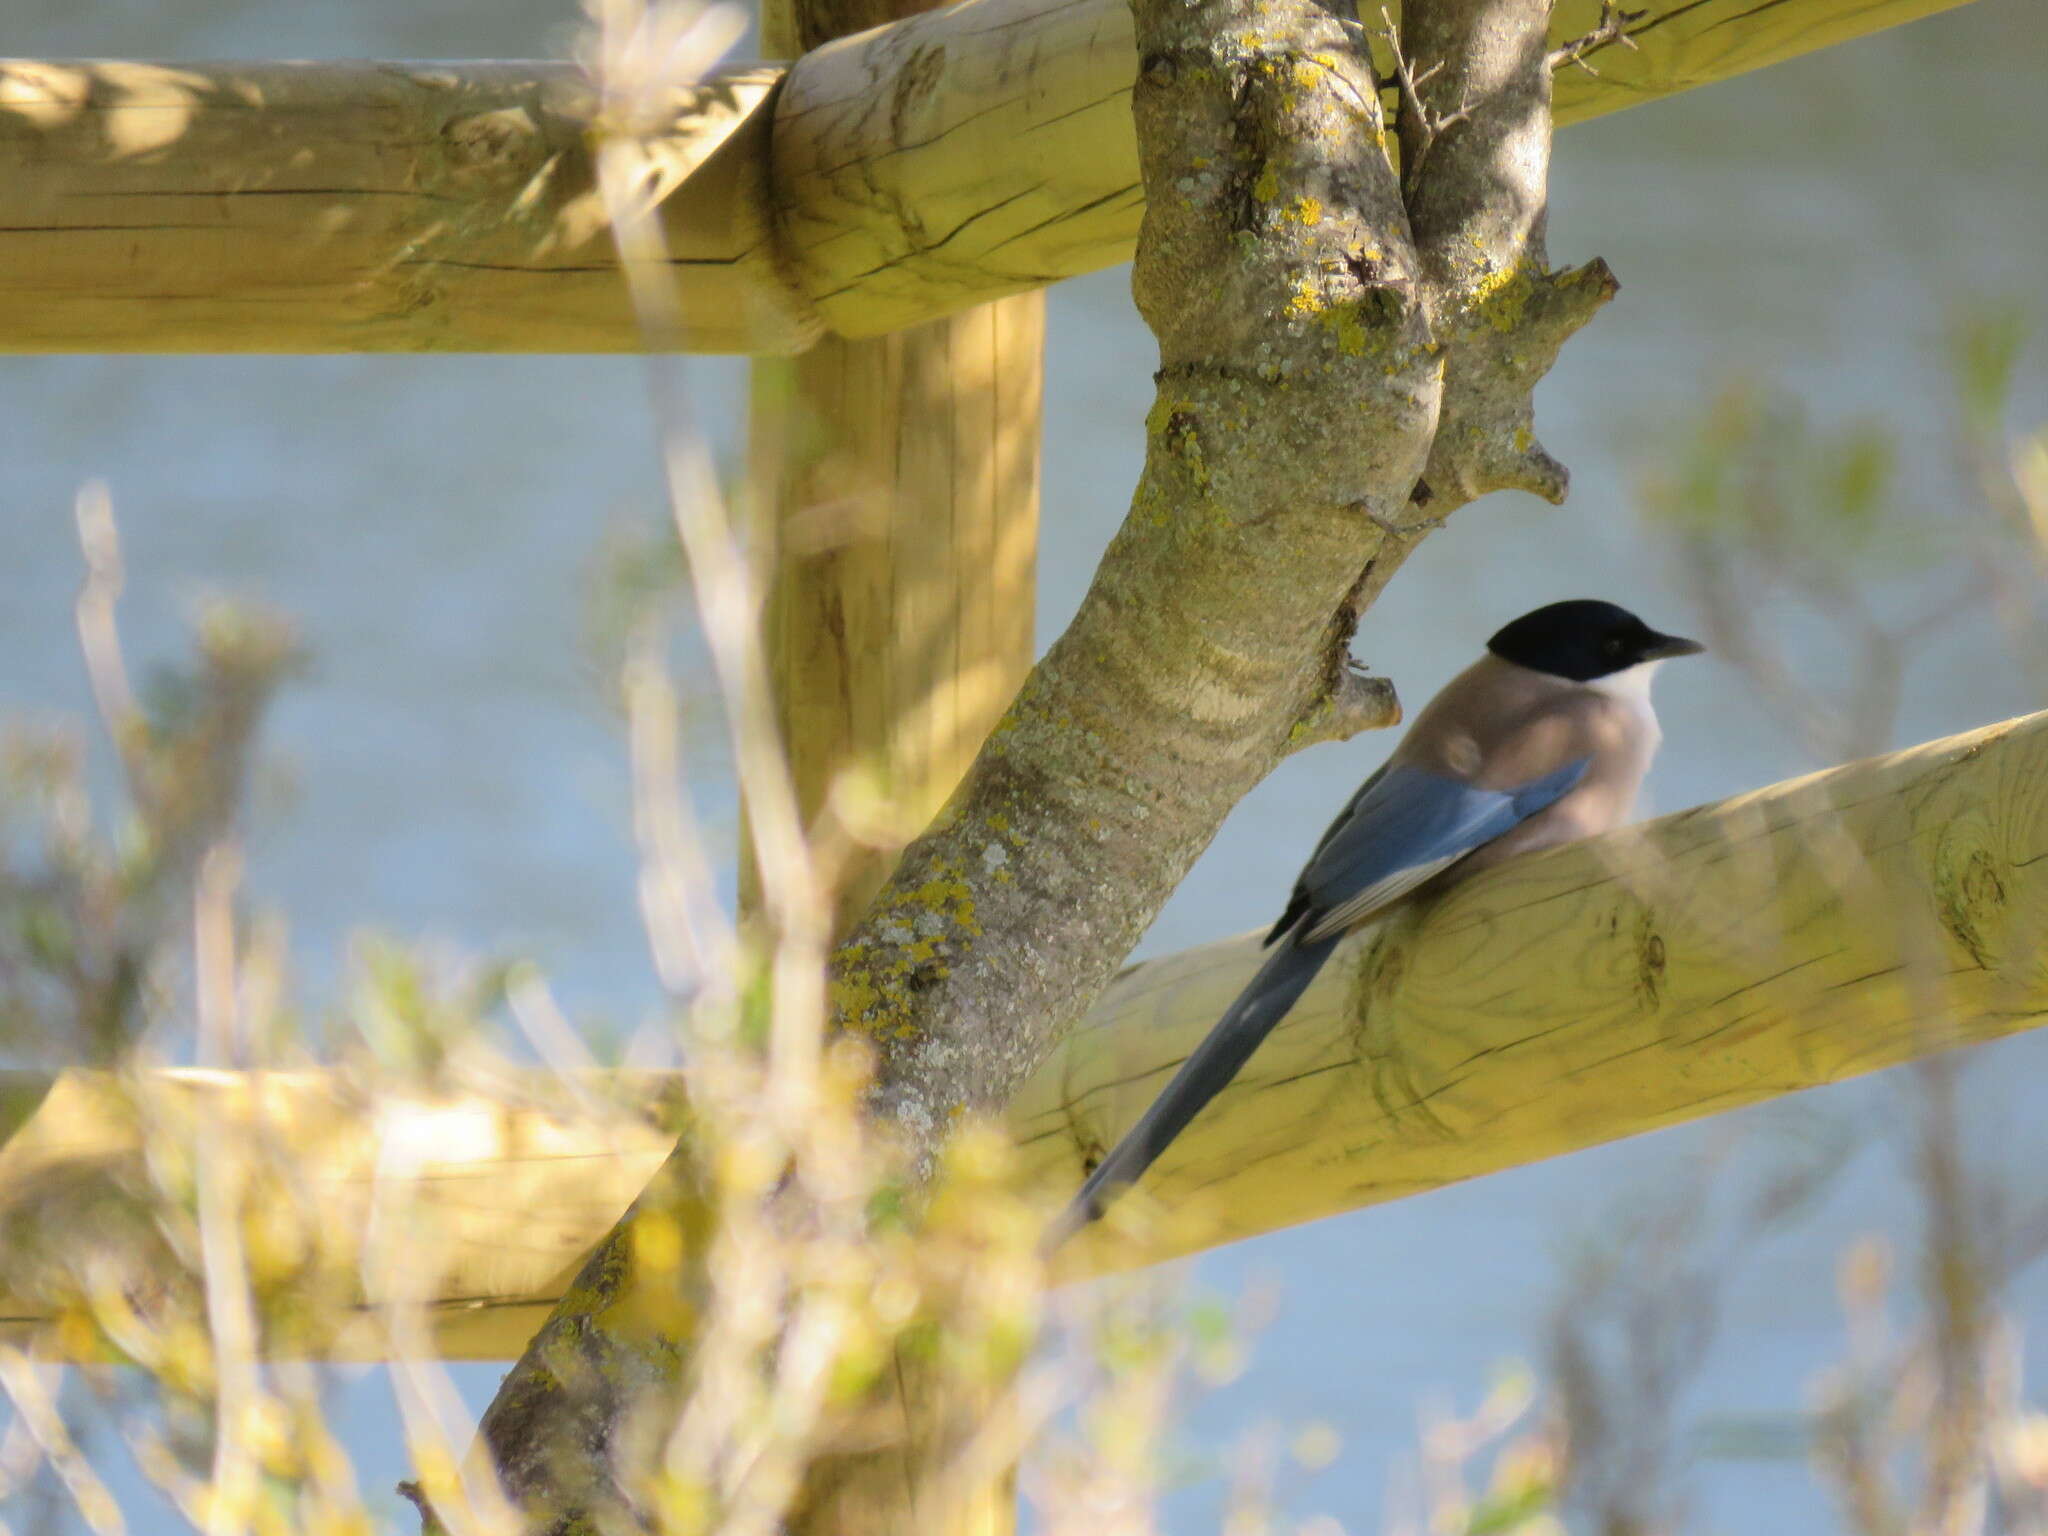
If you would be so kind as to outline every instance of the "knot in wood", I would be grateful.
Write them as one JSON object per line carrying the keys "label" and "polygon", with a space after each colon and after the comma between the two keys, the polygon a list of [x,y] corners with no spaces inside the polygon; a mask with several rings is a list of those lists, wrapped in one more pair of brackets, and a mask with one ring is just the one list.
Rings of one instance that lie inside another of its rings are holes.
{"label": "knot in wood", "polygon": [[1933,863],[1934,895],[1940,923],[1954,942],[1964,950],[1977,969],[1996,969],[2006,949],[2010,899],[2002,861],[1993,849],[1988,826],[1977,814],[1955,818],[1942,828]]}
{"label": "knot in wood", "polygon": [[1667,968],[1666,946],[1663,937],[1649,926],[1646,913],[1638,938],[1638,964],[1637,991],[1640,1002],[1647,1010],[1654,1011],[1660,1006]]}
{"label": "knot in wood", "polygon": [[442,130],[452,164],[460,169],[489,169],[516,162],[534,146],[539,136],[538,126],[525,107],[510,107],[451,120]]}
{"label": "knot in wood", "polygon": [[922,135],[916,131],[928,114],[936,93],[945,75],[946,49],[942,44],[918,44],[900,69],[890,100],[890,132],[895,144],[907,145]]}

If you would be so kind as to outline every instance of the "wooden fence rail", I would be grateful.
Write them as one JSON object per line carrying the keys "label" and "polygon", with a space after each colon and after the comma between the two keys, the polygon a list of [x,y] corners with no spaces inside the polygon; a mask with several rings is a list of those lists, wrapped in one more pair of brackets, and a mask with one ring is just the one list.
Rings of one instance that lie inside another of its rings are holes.
{"label": "wooden fence rail", "polygon": [[[1348,943],[1243,1074],[1168,1152],[1133,1203],[1175,1213],[1138,1237],[1093,1233],[1065,1255],[1070,1276],[1160,1258],[1374,1203],[2033,1028],[2048,1009],[2048,712],[1809,777],[1511,864]],[[123,1233],[120,1193],[188,1167],[201,1126],[250,1125],[284,1147],[318,1231],[289,1250],[360,1314],[360,1324],[304,1341],[313,1352],[360,1359],[388,1348],[377,1318],[393,1229],[420,1233],[437,1349],[446,1358],[506,1358],[520,1351],[583,1256],[641,1190],[670,1147],[653,1113],[680,1085],[634,1079],[579,1110],[503,1092],[389,1099],[322,1072],[259,1076],[185,1071],[121,1081],[89,1072],[0,1082],[0,1106],[16,1104],[0,1167],[0,1333],[58,1354],[84,1347],[86,1333],[61,1325],[60,1282],[17,1234],[54,1231],[67,1274]],[[1149,1100],[1257,963],[1257,938],[1249,935],[1130,969],[1020,1095],[1010,1119],[1049,1209]],[[256,1236],[249,1252],[277,1252],[281,1240]]]}
{"label": "wooden fence rail", "polygon": [[[0,61],[0,351],[47,352],[631,351],[641,346],[591,182],[588,140],[595,93],[568,64],[173,63]],[[801,351],[827,326],[848,338],[882,334],[1129,259],[1141,205],[1129,99],[1134,43],[1125,0],[967,0],[820,47],[790,65],[743,66],[661,103],[674,128],[657,147],[674,263],[683,285],[689,350],[771,354]],[[1569,125],[1947,9],[1956,0],[1645,0],[1636,52],[1611,47],[1559,76],[1555,118]],[[1563,43],[1595,25],[1599,0],[1559,0],[1552,40]]]}

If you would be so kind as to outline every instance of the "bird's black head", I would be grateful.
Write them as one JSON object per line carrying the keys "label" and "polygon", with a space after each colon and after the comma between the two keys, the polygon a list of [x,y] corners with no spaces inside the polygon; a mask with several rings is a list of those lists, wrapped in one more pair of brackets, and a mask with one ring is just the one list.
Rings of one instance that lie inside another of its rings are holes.
{"label": "bird's black head", "polygon": [[1524,667],[1579,682],[1588,682],[1626,670],[1644,662],[1700,653],[1705,648],[1696,641],[1659,633],[1623,608],[1604,601],[1581,599],[1550,604],[1515,619],[1492,636],[1487,647],[1496,656]]}

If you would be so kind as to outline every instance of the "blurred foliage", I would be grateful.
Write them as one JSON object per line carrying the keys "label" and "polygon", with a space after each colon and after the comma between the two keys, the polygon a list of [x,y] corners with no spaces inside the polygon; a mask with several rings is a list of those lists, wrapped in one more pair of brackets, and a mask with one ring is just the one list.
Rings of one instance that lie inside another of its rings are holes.
{"label": "blurred foliage", "polygon": [[301,659],[289,625],[262,610],[218,601],[199,614],[194,661],[157,672],[137,705],[104,655],[95,660],[107,729],[116,746],[125,803],[104,833],[96,827],[84,735],[75,726],[8,723],[0,729],[0,1049],[40,1063],[75,1061],[107,1065],[141,1038],[148,990],[173,985],[164,963],[190,912],[190,887],[205,852],[233,835],[235,812],[246,790],[255,734],[270,697]]}
{"label": "blurred foliage", "polygon": [[[730,1535],[777,1530],[811,1476],[905,1436],[902,1382],[920,1380],[920,1400],[966,1404],[938,1434],[943,1483],[959,1493],[1004,1482],[1025,1450],[1082,1397],[1088,1434],[1068,1442],[1038,1500],[1052,1530],[1096,1530],[1093,1497],[1105,1489],[1150,1510],[1165,1425],[1189,1373],[1228,1374],[1239,1357],[1230,1318],[1212,1308],[1181,1317],[1157,1286],[1133,1284],[1070,1313],[1099,1350],[1051,1369],[1033,1363],[1045,1304],[1037,1206],[1017,1193],[1008,1138],[964,1122],[928,1178],[864,1114],[868,1056],[859,1044],[790,1031],[787,973],[762,941],[715,933],[716,896],[701,889],[649,913],[699,970],[652,1026],[688,1042],[687,1105],[587,1074],[593,1057],[530,963],[474,961],[366,931],[353,943],[338,1022],[326,1029],[290,995],[282,921],[247,911],[237,846],[263,707],[300,661],[288,627],[253,608],[210,605],[198,619],[193,660],[131,694],[113,615],[121,571],[110,506],[92,492],[80,504],[89,575],[79,604],[81,637],[118,771],[119,815],[97,812],[83,725],[8,726],[0,750],[0,995],[13,1061],[45,1071],[80,1062],[106,1070],[75,1091],[66,1113],[109,1141],[105,1155],[17,1162],[0,1193],[0,1293],[29,1311],[83,1368],[64,1378],[0,1341],[0,1496],[10,1516],[113,1533],[175,1513],[196,1531],[357,1536],[385,1524],[328,1415],[329,1376],[307,1364],[342,1340],[393,1360],[394,1424],[418,1474],[411,1490],[444,1528],[509,1534],[524,1524],[467,1450],[474,1433],[432,1351],[435,1303],[446,1291],[445,1205],[430,1201],[439,1114],[533,1112],[570,1127],[659,1121],[685,1131],[687,1153],[643,1201],[622,1258],[639,1279],[625,1307],[689,1346],[687,1370],[643,1386],[619,1425],[613,1474],[633,1487],[633,1530]],[[671,832],[694,824],[670,755],[654,750],[635,786],[650,883],[702,884]],[[620,692],[638,748],[676,733],[679,719],[643,622],[627,647],[640,681]],[[162,1061],[194,1053],[204,1063],[245,1068],[253,1097],[230,1115],[165,1083]],[[161,1507],[116,1497],[99,1469],[115,1446],[162,1496]],[[263,1081],[321,1064],[315,1111],[261,1099]],[[628,563],[626,606],[665,602],[669,573]],[[508,1019],[547,1065],[506,1056]],[[618,1386],[568,1374],[556,1388],[601,1397]],[[9,1109],[9,1135],[37,1108],[34,1093]]]}
{"label": "blurred foliage", "polygon": [[1581,1529],[1602,1533],[1673,1532],[1686,1528],[1685,1472],[1706,1443],[1686,1430],[1686,1397],[1709,1358],[1719,1331],[1719,1298],[1730,1277],[1773,1231],[1807,1214],[1820,1202],[1857,1148],[1843,1126],[1787,1105],[1769,1120],[1772,1133],[1740,1163],[1730,1138],[1661,1187],[1606,1215],[1598,1232],[1582,1237],[1551,1316],[1547,1379],[1560,1437],[1559,1498]]}
{"label": "blurred foliage", "polygon": [[2048,690],[2048,608],[2042,588],[2048,520],[2023,468],[2039,450],[2040,435],[2012,446],[2006,425],[2029,329],[2012,307],[1980,306],[1954,321],[1946,351],[1956,412],[1948,465],[1914,465],[1913,484],[1939,486],[1935,499],[1903,493],[1900,451],[1911,423],[1864,418],[1826,425],[1788,394],[1750,382],[1729,383],[1702,404],[1639,482],[1639,505],[1652,534],[1668,548],[1675,581],[1698,605],[1709,650],[1747,675],[1759,701],[1818,764],[1834,764],[1891,746],[1906,673],[1933,641],[1987,613],[1997,621],[2018,665]]}
{"label": "blurred foliage", "polygon": [[[1741,382],[1728,384],[1706,404],[1698,429],[1671,454],[1672,462],[1645,475],[1642,490],[1644,505],[1652,519],[1689,549],[1747,550],[1770,555],[1795,554],[1801,565],[1836,565],[1870,555],[1886,516],[1897,464],[1893,435],[1879,421],[1855,421],[1832,429],[1815,426],[1796,399]],[[1909,523],[1889,531],[1921,533]]]}
{"label": "blurred foliage", "polygon": [[[1744,1195],[1725,1155],[1690,1169],[1683,1185],[1647,1193],[1638,1212],[1613,1218],[1573,1271],[1554,1315],[1550,1379],[1565,1452],[1558,1496],[1580,1529],[1603,1536],[1667,1536],[1696,1527],[1685,1498],[1687,1469],[1700,1457],[1807,1458],[1836,1499],[1842,1529],[1863,1536],[1971,1536],[2048,1531],[2041,1458],[2030,1454],[2043,1419],[2022,1398],[2017,1327],[1999,1314],[1998,1293],[2026,1257],[2010,1239],[2005,1192],[1964,1156],[1960,1058],[1938,1057],[1894,1075],[1905,1156],[1922,1218],[1914,1321],[1902,1330],[1887,1316],[1891,1255],[1882,1240],[1867,1237],[1843,1256],[1839,1286],[1849,1334],[1849,1358],[1818,1380],[1805,1411],[1761,1412],[1687,1428],[1687,1390],[1710,1357],[1721,1288],[1755,1240],[1812,1204],[1855,1145],[1830,1135],[1792,1155],[1751,1147],[1769,1176]],[[1751,384],[1728,385],[1695,412],[1692,428],[1642,480],[1640,501],[1651,532],[1669,542],[1675,574],[1701,607],[1708,644],[1823,766],[1890,743],[1905,673],[1938,635],[1990,618],[2016,669],[2048,686],[2043,576],[2048,570],[2048,433],[2013,434],[2010,415],[2029,330],[2017,306],[1977,306],[1952,324],[1945,351],[1953,408],[1944,467],[1901,464],[1906,424],[1870,419],[1823,427],[1783,394]],[[1816,638],[1833,633],[1840,681],[1817,682]],[[1908,471],[1940,492],[1932,502],[1900,493]],[[1908,978],[1938,1000],[1941,976]],[[1846,893],[1859,871],[1841,868]]]}
{"label": "blurred foliage", "polygon": [[2033,326],[2026,308],[2015,300],[2001,305],[1979,303],[1960,312],[1952,321],[1948,340],[1949,364],[1955,383],[1963,428],[1972,439],[1997,438],[2004,434],[2017,371],[2032,337]]}

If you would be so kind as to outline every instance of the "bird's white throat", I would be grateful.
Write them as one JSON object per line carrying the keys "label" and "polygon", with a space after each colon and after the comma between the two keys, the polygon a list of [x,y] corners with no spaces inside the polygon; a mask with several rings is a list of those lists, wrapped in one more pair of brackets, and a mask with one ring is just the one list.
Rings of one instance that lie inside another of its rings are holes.
{"label": "bird's white throat", "polygon": [[1638,663],[1622,671],[1589,681],[1585,686],[1607,696],[1634,706],[1645,715],[1652,715],[1650,692],[1654,675],[1668,657]]}

